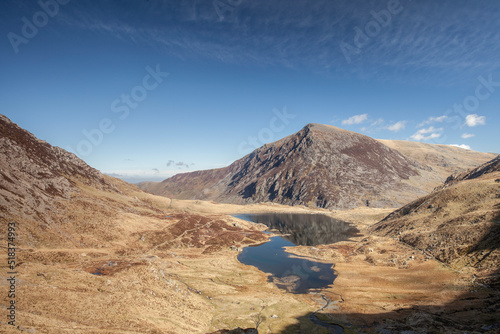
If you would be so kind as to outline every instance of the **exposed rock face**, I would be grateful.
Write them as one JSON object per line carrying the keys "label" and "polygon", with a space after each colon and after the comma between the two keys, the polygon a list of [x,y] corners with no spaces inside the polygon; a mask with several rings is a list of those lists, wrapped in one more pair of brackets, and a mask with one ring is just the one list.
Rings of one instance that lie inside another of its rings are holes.
{"label": "exposed rock face", "polygon": [[500,155],[494,159],[478,167],[468,171],[461,173],[454,174],[448,177],[444,184],[436,189],[437,190],[444,189],[442,188],[448,187],[457,183],[461,181],[473,179],[477,178],[485,174],[491,173],[495,172],[500,171]]}
{"label": "exposed rock face", "polygon": [[419,176],[421,171],[432,169],[413,160],[369,137],[327,125],[309,124],[297,133],[270,144],[265,145],[227,167],[220,169],[179,174],[160,183],[144,183],[139,186],[152,193],[183,199],[199,199],[241,204],[261,202],[273,202],[290,205],[305,205],[324,208],[351,208],[360,206],[383,207],[398,206],[426,193],[422,189],[405,183],[410,177]]}
{"label": "exposed rock face", "polygon": [[74,186],[78,183],[113,191],[118,191],[115,186],[106,181],[104,176],[97,170],[89,166],[75,155],[58,147],[54,147],[44,141],[38,139],[33,135],[10,121],[7,117],[0,115],[0,213],[7,214],[11,217],[16,216],[23,219],[31,218],[41,222],[51,222],[50,212],[53,207],[54,198],[63,199],[68,199],[71,193],[78,189]]}
{"label": "exposed rock face", "polygon": [[488,275],[492,274],[495,282],[500,282],[498,275],[498,263],[500,263],[500,182],[500,157],[493,160],[471,171],[447,179],[446,183],[427,196],[418,199],[392,213],[384,219],[370,228],[374,234],[398,238],[402,241],[458,269],[465,267],[473,268]]}
{"label": "exposed rock face", "polygon": [[[7,236],[14,240],[9,251],[9,270],[19,272],[16,283],[22,290],[22,298],[17,297],[16,304],[22,311],[22,326],[9,326],[2,322],[1,333],[60,333],[71,327],[73,331],[89,333],[205,333],[213,328],[211,321],[217,317],[221,323],[232,323],[236,317],[222,306],[215,305],[219,284],[202,277],[204,272],[225,282],[249,273],[226,251],[232,246],[240,248],[247,245],[265,241],[266,237],[255,227],[244,223],[234,226],[232,218],[220,215],[208,216],[180,212],[174,208],[165,209],[167,200],[144,193],[134,186],[101,174],[73,155],[39,140],[0,115],[0,234],[5,237],[2,245],[7,246]],[[247,309],[261,304],[270,305],[261,289],[249,290],[245,287],[242,294],[235,296],[235,301],[242,295]],[[185,275],[180,259],[196,259],[200,267],[188,269],[193,272]],[[5,281],[7,269],[7,249],[4,248],[5,262],[1,276]],[[247,310],[243,317],[253,320],[253,312]],[[231,291],[225,290],[219,294],[234,296]],[[8,227],[15,227],[15,233],[8,234]],[[197,282],[184,277],[197,276]],[[247,286],[247,282],[239,281],[240,287]],[[285,304],[296,301],[292,298],[287,298]],[[93,310],[90,322],[87,310]],[[244,333],[258,333],[248,328]],[[224,301],[221,305],[230,305],[231,301]],[[150,318],[161,319],[151,323]]]}

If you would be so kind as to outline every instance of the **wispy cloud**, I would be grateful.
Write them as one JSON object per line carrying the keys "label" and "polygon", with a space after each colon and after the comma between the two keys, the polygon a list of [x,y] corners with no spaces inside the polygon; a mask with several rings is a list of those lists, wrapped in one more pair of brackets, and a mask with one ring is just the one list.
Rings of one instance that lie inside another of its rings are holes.
{"label": "wispy cloud", "polygon": [[464,133],[461,135],[461,138],[466,139],[471,138],[475,136],[474,134]]}
{"label": "wispy cloud", "polygon": [[436,123],[441,123],[448,119],[449,118],[445,115],[441,115],[443,116],[435,117],[430,117],[425,121],[419,124],[418,127],[420,127],[431,124]]}
{"label": "wispy cloud", "polygon": [[401,130],[405,129],[406,123],[406,121],[399,121],[387,127],[388,130],[390,131],[397,132]]}
{"label": "wispy cloud", "polygon": [[391,19],[390,25],[369,41],[358,56],[351,64],[347,64],[339,47],[342,41],[352,42],[356,36],[355,26],[362,29],[374,19],[371,12],[379,12],[387,7],[387,3],[371,0],[364,1],[362,5],[347,0],[306,2],[297,0],[260,2],[244,1],[234,9],[234,13],[221,22],[211,1],[203,2],[154,1],[127,3],[135,9],[128,9],[128,13],[136,11],[138,17],[125,15],[123,8],[115,7],[106,9],[83,7],[61,19],[68,25],[108,35],[135,43],[146,43],[165,50],[181,58],[190,57],[209,57],[225,62],[240,63],[280,64],[289,67],[307,67],[334,74],[346,73],[372,77],[392,77],[410,73],[415,80],[424,80],[429,77],[445,82],[469,75],[473,77],[486,71],[492,71],[499,68],[497,56],[500,52],[500,7],[494,2],[487,3],[463,2],[458,6],[452,1],[428,2],[423,3],[406,0],[400,0],[403,11]]}
{"label": "wispy cloud", "polygon": [[349,125],[358,124],[362,123],[368,119],[368,114],[362,114],[360,115],[355,115],[347,119],[342,121],[342,124],[345,125]]}

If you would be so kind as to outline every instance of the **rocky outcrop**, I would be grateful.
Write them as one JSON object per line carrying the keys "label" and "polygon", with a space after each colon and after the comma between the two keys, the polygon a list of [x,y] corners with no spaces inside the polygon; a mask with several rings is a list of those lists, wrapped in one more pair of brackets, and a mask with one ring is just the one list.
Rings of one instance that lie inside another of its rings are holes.
{"label": "rocky outcrop", "polygon": [[47,213],[54,198],[69,198],[72,191],[76,191],[75,185],[78,183],[113,191],[118,191],[115,186],[106,181],[104,176],[97,170],[89,166],[75,155],[58,147],[54,147],[42,140],[37,139],[33,134],[21,128],[4,116],[0,114],[0,212],[7,212],[11,215],[36,217],[42,221],[46,221],[48,217]]}
{"label": "rocky outcrop", "polygon": [[352,208],[360,206],[381,207],[394,207],[404,204],[427,192],[404,181],[419,176],[421,171],[431,171],[430,167],[419,163],[369,137],[327,125],[309,124],[300,131],[273,143],[264,145],[231,165],[220,169],[180,174],[174,176],[160,183],[144,183],[139,185],[145,190],[155,194],[184,199],[198,199],[241,204],[264,202],[272,202],[289,205],[305,205],[322,208],[337,209]]}
{"label": "rocky outcrop", "polygon": [[452,175],[447,178],[444,184],[436,188],[436,191],[440,190],[465,180],[469,180],[477,178],[485,174],[496,172],[500,171],[500,155],[494,159],[478,167],[471,170],[465,171],[467,172],[457,173]]}

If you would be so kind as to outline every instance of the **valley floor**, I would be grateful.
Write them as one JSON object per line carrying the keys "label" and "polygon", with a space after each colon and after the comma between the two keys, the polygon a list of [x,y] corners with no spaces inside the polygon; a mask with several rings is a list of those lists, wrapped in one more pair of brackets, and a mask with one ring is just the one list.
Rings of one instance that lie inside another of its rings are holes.
{"label": "valley floor", "polygon": [[[147,217],[121,212],[117,219],[125,237],[119,240],[111,240],[97,247],[56,249],[22,247],[17,250],[16,327],[8,326],[3,315],[0,324],[2,333],[205,333],[224,329],[258,327],[259,333],[327,333],[326,328],[311,323],[310,314],[328,304],[317,316],[323,320],[342,325],[347,332],[374,332],[385,329],[398,333],[402,330],[449,332],[464,332],[462,326],[468,323],[480,331],[497,317],[487,305],[495,300],[494,293],[472,284],[470,278],[454,271],[395,240],[371,236],[366,233],[366,227],[378,221],[392,210],[362,209],[334,212],[268,204],[242,206],[196,201],[172,201],[145,194],[143,201],[163,201],[164,213]],[[333,262],[338,276],[333,285],[320,294],[296,295],[287,293],[268,281],[266,275],[255,268],[238,263],[236,251],[230,250],[265,241],[267,237],[259,232],[265,227],[233,218],[227,214],[253,212],[321,212],[357,224],[364,235],[354,240],[332,245],[293,247],[293,253],[314,258],[319,261]],[[6,252],[2,252],[1,302],[4,315],[7,302],[5,269]]]}

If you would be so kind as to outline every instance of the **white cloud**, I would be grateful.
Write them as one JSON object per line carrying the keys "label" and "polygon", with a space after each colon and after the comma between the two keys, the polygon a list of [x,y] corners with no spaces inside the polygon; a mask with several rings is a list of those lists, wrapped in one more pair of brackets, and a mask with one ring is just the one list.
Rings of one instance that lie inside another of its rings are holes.
{"label": "white cloud", "polygon": [[406,122],[407,121],[400,121],[396,123],[387,127],[388,130],[392,131],[397,132],[405,128]]}
{"label": "white cloud", "polygon": [[359,115],[355,115],[347,119],[342,121],[342,124],[345,125],[359,124],[367,120],[368,118],[368,114],[363,114]]}
{"label": "white cloud", "polygon": [[464,139],[467,139],[475,136],[474,134],[464,133],[463,133],[461,137]]}
{"label": "white cloud", "polygon": [[451,144],[448,146],[452,146],[461,148],[467,150],[471,150],[471,147],[469,145],[461,144],[462,145],[455,144]]}
{"label": "white cloud", "polygon": [[416,133],[409,138],[411,138],[418,141],[423,140],[427,140],[431,139],[438,138],[442,135],[438,133],[433,133],[427,136],[424,135],[420,133]]}
{"label": "white cloud", "polygon": [[425,134],[435,132],[439,132],[445,130],[441,127],[442,128],[435,128],[432,126],[426,129],[422,129],[418,131],[418,133]]}
{"label": "white cloud", "polygon": [[476,114],[469,114],[471,115],[467,115],[466,118],[465,125],[469,126],[470,127],[474,127],[478,125],[485,125],[486,117],[484,116],[480,116]]}
{"label": "white cloud", "polygon": [[[431,127],[418,130],[417,132],[410,137],[411,139],[419,141],[422,140],[427,140],[437,138],[438,138],[442,135],[439,132],[443,131],[443,128],[434,128],[432,125]],[[430,135],[425,135],[428,134]]]}
{"label": "white cloud", "polygon": [[448,117],[445,115],[437,117],[430,117],[425,121],[419,124],[418,127],[421,127],[429,124],[436,123],[441,123],[447,119]]}

